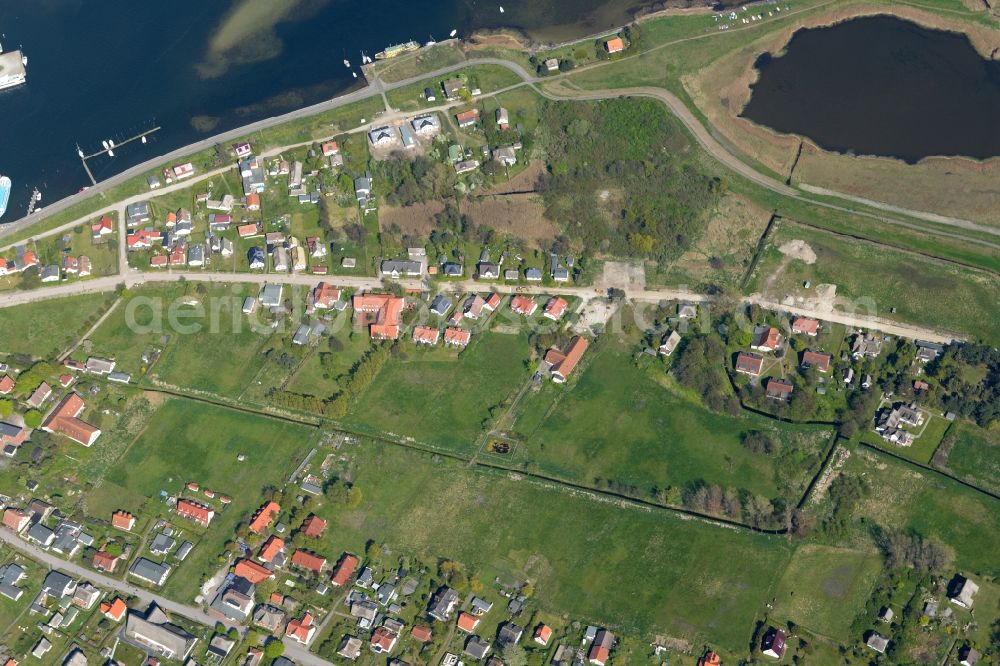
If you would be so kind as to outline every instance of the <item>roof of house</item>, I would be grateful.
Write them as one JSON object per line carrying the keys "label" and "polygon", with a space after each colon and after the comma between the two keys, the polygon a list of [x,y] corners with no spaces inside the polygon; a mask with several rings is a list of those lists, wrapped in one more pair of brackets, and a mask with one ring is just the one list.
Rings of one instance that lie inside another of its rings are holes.
{"label": "roof of house", "polygon": [[302,643],[306,643],[310,639],[316,628],[313,622],[313,618],[311,614],[306,612],[301,619],[296,618],[289,621],[286,628],[286,634]]}
{"label": "roof of house", "polygon": [[609,52],[613,53],[622,51],[624,48],[624,41],[620,37],[616,37],[606,41],[606,47]]}
{"label": "roof of house", "polygon": [[345,585],[353,574],[359,562],[358,558],[354,554],[345,553],[339,562],[331,580],[334,585],[341,586]]}
{"label": "roof of house", "polygon": [[468,612],[463,611],[459,613],[457,620],[457,627],[462,630],[469,633],[474,632],[480,621],[480,619]]}
{"label": "roof of house", "polygon": [[270,501],[260,507],[251,520],[249,527],[250,531],[259,534],[269,526],[271,522],[277,515],[280,511],[280,504]]}
{"label": "roof of house", "polygon": [[448,344],[464,346],[468,345],[471,338],[471,331],[465,329],[454,327],[449,327],[445,329],[444,338],[445,344]]}
{"label": "roof of house", "polygon": [[793,320],[791,328],[793,333],[803,333],[813,335],[817,333],[819,325],[819,321],[813,318],[801,317],[797,317]]}
{"label": "roof of house", "polygon": [[546,361],[552,365],[550,372],[559,375],[564,378],[567,378],[576,366],[586,350],[589,344],[587,340],[581,336],[577,336],[570,343],[565,352],[554,349],[549,350],[546,355]]}
{"label": "roof of house", "polygon": [[48,416],[41,426],[43,430],[62,434],[73,440],[85,446],[90,446],[101,433],[100,429],[78,418],[85,406],[82,398],[77,393],[69,393]]}
{"label": "roof of house", "polygon": [[303,533],[307,536],[312,537],[317,537],[321,536],[327,526],[327,521],[315,515],[310,515],[302,524],[301,528]]}
{"label": "roof of house", "polygon": [[772,397],[787,398],[793,391],[793,386],[790,382],[783,380],[769,379],[766,388],[766,392],[767,396]]}
{"label": "roof of house", "polygon": [[829,369],[832,358],[831,354],[823,352],[819,352],[807,350],[803,353],[801,365],[804,367],[814,367],[821,372],[825,372]]}
{"label": "roof of house", "polygon": [[548,317],[557,320],[562,317],[568,307],[568,302],[561,297],[556,296],[550,299],[546,304],[544,310],[544,314]]}
{"label": "roof of house", "polygon": [[394,339],[398,338],[402,311],[405,304],[404,299],[390,294],[366,294],[357,294],[352,298],[354,308],[356,313],[375,313],[375,321],[370,324],[370,333],[372,337]]}
{"label": "roof of house", "polygon": [[273,576],[273,572],[261,565],[248,559],[241,559],[236,562],[234,569],[234,575],[247,579],[254,584],[258,584],[268,579]]}
{"label": "roof of house", "polygon": [[293,554],[291,560],[292,564],[316,572],[321,571],[326,564],[326,559],[323,557],[302,549],[297,549]]}
{"label": "roof of house", "polygon": [[736,361],[736,370],[749,373],[755,375],[759,374],[761,370],[763,362],[763,357],[756,353],[739,352]]}
{"label": "roof of house", "polygon": [[433,633],[430,627],[422,625],[415,625],[410,632],[413,638],[422,642],[429,642],[433,637]]}
{"label": "roof of house", "polygon": [[125,634],[129,639],[134,639],[140,636],[144,638],[143,643],[148,645],[152,642],[169,650],[173,657],[182,661],[190,652],[196,642],[197,638],[178,626],[169,622],[169,618],[155,604],[151,604],[145,616],[135,611],[129,611],[125,627]]}
{"label": "roof of house", "polygon": [[266,562],[272,563],[277,556],[286,549],[284,540],[272,534],[265,542],[262,546],[257,557]]}
{"label": "roof of house", "polygon": [[100,606],[100,611],[115,621],[120,621],[128,609],[127,605],[120,597],[116,597],[112,602],[103,602]]}
{"label": "roof of house", "polygon": [[438,342],[440,335],[440,331],[436,327],[426,326],[415,326],[412,334],[414,342],[417,342],[429,344],[435,344]]}
{"label": "roof of house", "polygon": [[183,516],[204,524],[208,524],[211,520],[214,514],[214,510],[202,503],[187,499],[178,499],[176,509],[179,514]]}
{"label": "roof of house", "polygon": [[528,316],[534,312],[537,307],[537,303],[530,297],[519,294],[512,297],[510,305],[512,310],[516,313]]}

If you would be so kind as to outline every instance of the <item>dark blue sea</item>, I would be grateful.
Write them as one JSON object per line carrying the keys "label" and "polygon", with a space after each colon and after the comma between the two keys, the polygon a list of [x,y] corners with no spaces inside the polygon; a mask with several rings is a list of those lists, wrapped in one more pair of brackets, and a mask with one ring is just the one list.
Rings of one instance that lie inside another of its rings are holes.
{"label": "dark blue sea", "polygon": [[6,52],[21,47],[29,59],[26,85],[0,92],[0,172],[14,181],[10,203],[1,223],[22,217],[33,188],[40,188],[45,206],[90,184],[77,155],[78,144],[87,154],[100,150],[102,139],[120,140],[155,126],[163,127],[144,145],[138,142],[115,151],[116,156],[89,161],[98,181],[143,161],[218,132],[330,98],[359,83],[342,62],[347,57],[356,68],[363,50],[370,56],[391,43],[444,39],[453,28],[461,38],[480,28],[516,27],[537,40],[562,41],[626,23],[637,2],[589,0],[265,0],[174,0],[166,2],[123,0],[0,0],[0,43]]}

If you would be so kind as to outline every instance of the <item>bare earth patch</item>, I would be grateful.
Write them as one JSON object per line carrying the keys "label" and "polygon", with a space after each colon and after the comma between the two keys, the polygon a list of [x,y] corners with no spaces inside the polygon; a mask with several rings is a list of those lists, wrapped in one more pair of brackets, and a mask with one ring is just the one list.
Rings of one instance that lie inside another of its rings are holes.
{"label": "bare earth patch", "polygon": [[796,239],[785,243],[778,248],[781,253],[787,257],[800,260],[808,264],[814,264],[817,258],[815,253],[809,245],[804,241]]}
{"label": "bare earth patch", "polygon": [[434,227],[434,216],[444,210],[445,206],[441,201],[435,200],[404,207],[384,205],[379,209],[379,220],[380,228],[384,230],[394,225],[398,225],[403,234],[420,235],[427,235]]}
{"label": "bare earth patch", "polygon": [[495,186],[490,191],[491,194],[503,194],[535,191],[537,181],[544,171],[546,166],[540,161],[532,161],[525,170],[516,175],[508,181]]}
{"label": "bare earth patch", "polygon": [[523,239],[529,243],[538,243],[552,240],[559,232],[558,227],[544,216],[545,208],[539,195],[531,194],[510,194],[501,196],[489,195],[472,198],[461,205],[462,212],[468,214],[476,224],[489,226],[497,232]]}

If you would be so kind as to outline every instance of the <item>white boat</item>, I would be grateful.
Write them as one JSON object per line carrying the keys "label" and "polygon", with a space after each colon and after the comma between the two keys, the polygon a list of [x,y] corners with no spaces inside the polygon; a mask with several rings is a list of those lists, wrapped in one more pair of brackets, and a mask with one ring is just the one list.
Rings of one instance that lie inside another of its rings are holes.
{"label": "white boat", "polygon": [[141,138],[141,143],[145,144],[147,143],[147,139],[145,135],[144,134]]}
{"label": "white boat", "polygon": [[501,6],[500,5],[499,10],[502,15],[504,13],[504,9],[503,6]]}
{"label": "white boat", "polygon": [[107,152],[110,157],[114,157],[114,151],[110,149]]}
{"label": "white boat", "polygon": [[350,68],[350,64],[349,60],[345,58],[343,61],[345,67]]}
{"label": "white boat", "polygon": [[7,53],[3,53],[0,47],[0,89],[4,89],[16,86],[26,82],[26,72],[25,65],[27,60],[19,50]]}
{"label": "white boat", "polygon": [[108,141],[109,143],[109,147],[113,149],[115,146],[115,144],[113,140],[109,139]]}
{"label": "white boat", "polygon": [[105,150],[109,149],[109,145],[107,140],[103,140],[102,143],[102,145]]}
{"label": "white boat", "polygon": [[449,34],[450,37],[455,37],[457,33],[457,29],[453,29]]}
{"label": "white boat", "polygon": [[357,73],[352,71],[353,78],[358,78],[358,77]]}
{"label": "white boat", "polygon": [[0,217],[5,213],[9,199],[12,183],[8,176],[0,176]]}

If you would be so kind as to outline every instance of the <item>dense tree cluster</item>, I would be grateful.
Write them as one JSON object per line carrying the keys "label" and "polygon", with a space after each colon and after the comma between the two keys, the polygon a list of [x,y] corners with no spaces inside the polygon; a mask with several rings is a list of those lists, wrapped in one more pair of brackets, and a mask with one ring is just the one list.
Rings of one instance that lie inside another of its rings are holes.
{"label": "dense tree cluster", "polygon": [[[988,427],[1000,418],[1000,350],[984,345],[968,343],[948,346],[942,356],[928,364],[926,371],[928,376],[937,379],[940,388],[934,394],[937,405],[944,411],[951,411],[973,420],[981,427]],[[984,368],[985,372],[967,373],[963,372],[964,367]],[[970,381],[969,376],[977,377],[978,381]]]}
{"label": "dense tree cluster", "polygon": [[390,205],[404,206],[435,199],[442,199],[453,194],[456,178],[454,170],[443,163],[422,155],[411,158],[395,153],[387,159],[375,162],[375,175],[378,182],[387,184],[390,189],[385,192],[385,199]]}
{"label": "dense tree cluster", "polygon": [[735,414],[740,410],[738,400],[728,391],[729,385],[724,369],[726,362],[726,348],[715,335],[696,335],[687,339],[676,354],[673,373],[680,383],[696,392],[704,401],[707,407],[713,411]]}
{"label": "dense tree cluster", "polygon": [[635,100],[607,100],[590,104],[548,102],[542,110],[540,131],[549,160],[547,173],[540,179],[539,188],[545,199],[548,217],[562,223],[571,239],[582,244],[588,253],[606,253],[663,260],[676,256],[690,245],[703,214],[724,187],[724,182],[708,177],[686,154],[687,142],[658,102]]}

